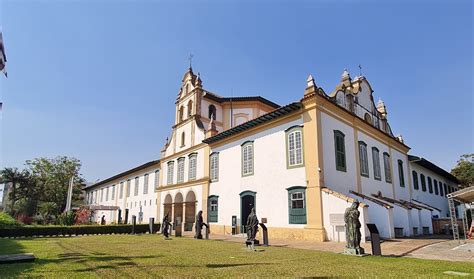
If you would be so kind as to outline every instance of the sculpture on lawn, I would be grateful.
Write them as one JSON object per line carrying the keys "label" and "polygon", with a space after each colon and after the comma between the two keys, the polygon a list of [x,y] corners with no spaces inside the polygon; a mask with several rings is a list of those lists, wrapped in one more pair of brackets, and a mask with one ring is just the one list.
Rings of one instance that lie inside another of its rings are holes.
{"label": "sculpture on lawn", "polygon": [[169,231],[171,223],[169,221],[168,212],[164,217],[162,221],[162,233],[168,240],[169,236]]}
{"label": "sculpture on lawn", "polygon": [[202,211],[201,209],[196,216],[195,227],[195,234],[194,238],[198,239],[202,239],[202,235],[201,231],[203,226],[203,222]]}
{"label": "sculpture on lawn", "polygon": [[360,247],[361,238],[361,234],[360,230],[361,228],[361,224],[359,220],[360,213],[358,209],[359,205],[359,201],[355,200],[350,207],[345,210],[344,217],[345,224],[346,230],[346,246],[345,253],[350,254],[360,255],[364,254],[364,249]]}
{"label": "sculpture on lawn", "polygon": [[258,230],[258,226],[259,222],[255,212],[255,208],[253,208],[252,207],[251,212],[248,216],[246,225],[247,233],[247,241],[251,241],[252,242],[255,240],[256,234]]}

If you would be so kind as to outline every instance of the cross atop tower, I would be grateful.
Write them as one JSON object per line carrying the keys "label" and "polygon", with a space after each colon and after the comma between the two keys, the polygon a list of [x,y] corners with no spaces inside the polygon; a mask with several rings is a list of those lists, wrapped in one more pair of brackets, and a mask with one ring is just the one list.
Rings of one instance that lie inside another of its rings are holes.
{"label": "cross atop tower", "polygon": [[189,67],[192,68],[192,60],[194,56],[194,55],[190,53],[188,60],[189,60]]}

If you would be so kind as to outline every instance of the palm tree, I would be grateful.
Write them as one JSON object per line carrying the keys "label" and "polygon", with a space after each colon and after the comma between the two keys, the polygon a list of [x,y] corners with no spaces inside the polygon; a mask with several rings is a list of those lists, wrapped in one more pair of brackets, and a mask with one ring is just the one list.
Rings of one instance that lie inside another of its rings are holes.
{"label": "palm tree", "polygon": [[0,170],[0,177],[3,183],[11,183],[12,191],[11,189],[10,195],[11,205],[10,203],[11,209],[11,214],[12,212],[13,214],[15,201],[17,200],[16,193],[16,189],[17,183],[19,183],[24,177],[22,172],[21,172],[16,168],[6,168],[2,170]]}

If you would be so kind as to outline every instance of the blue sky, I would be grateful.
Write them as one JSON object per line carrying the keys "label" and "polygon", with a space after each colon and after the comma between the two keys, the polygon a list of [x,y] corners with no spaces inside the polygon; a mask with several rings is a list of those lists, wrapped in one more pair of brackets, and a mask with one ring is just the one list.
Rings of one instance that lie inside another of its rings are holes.
{"label": "blue sky", "polygon": [[282,105],[298,100],[302,97],[307,76],[311,73],[326,92],[332,92],[344,68],[348,68],[353,76],[359,73],[358,64],[373,87],[375,99],[382,98],[387,105],[392,131],[402,134],[413,155],[423,156],[450,171],[461,154],[473,151],[473,1],[337,1],[261,1],[257,4],[249,1],[73,1],[2,1],[0,5],[0,18],[7,52],[9,79],[0,78],[0,100],[4,103],[1,121],[1,167],[10,166],[22,167],[25,160],[42,156],[68,155],[79,158],[83,164],[82,172],[87,180],[103,179],[137,165],[158,158],[165,139],[170,133],[174,117],[174,102],[190,53],[194,54],[193,69],[201,74],[205,88],[224,96],[260,95]]}

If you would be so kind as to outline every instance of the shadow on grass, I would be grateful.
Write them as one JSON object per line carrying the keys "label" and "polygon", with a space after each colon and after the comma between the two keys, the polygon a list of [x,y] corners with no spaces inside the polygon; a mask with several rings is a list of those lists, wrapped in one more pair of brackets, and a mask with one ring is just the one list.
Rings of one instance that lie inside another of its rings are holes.
{"label": "shadow on grass", "polygon": [[249,266],[266,265],[272,265],[276,263],[239,263],[241,264],[235,263],[237,264],[207,264],[206,267],[209,268],[221,268],[232,267],[245,266]]}

